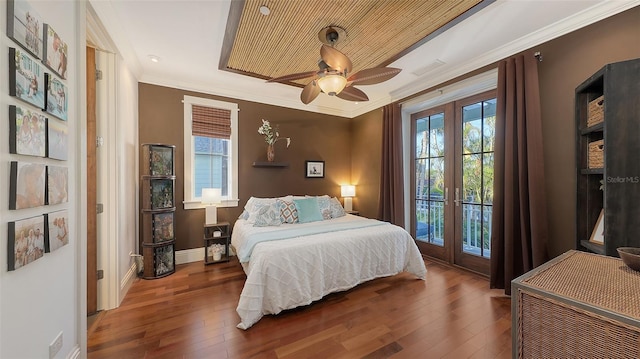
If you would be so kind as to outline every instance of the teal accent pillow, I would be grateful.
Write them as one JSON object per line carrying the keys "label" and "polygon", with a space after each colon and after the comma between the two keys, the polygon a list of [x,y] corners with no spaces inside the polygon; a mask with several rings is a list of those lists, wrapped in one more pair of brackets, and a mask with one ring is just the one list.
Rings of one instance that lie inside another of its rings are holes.
{"label": "teal accent pillow", "polygon": [[298,219],[299,223],[305,223],[317,221],[321,221],[324,219],[321,212],[319,207],[317,198],[306,198],[304,199],[293,199],[296,208],[298,213]]}

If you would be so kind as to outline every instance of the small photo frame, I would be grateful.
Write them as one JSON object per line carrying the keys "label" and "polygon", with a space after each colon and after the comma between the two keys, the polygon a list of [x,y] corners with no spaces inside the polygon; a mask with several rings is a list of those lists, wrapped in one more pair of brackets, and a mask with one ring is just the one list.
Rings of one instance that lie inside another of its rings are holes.
{"label": "small photo frame", "polygon": [[42,109],[45,109],[45,78],[42,66],[24,51],[20,49],[9,48],[9,94],[19,99]]}
{"label": "small photo frame", "polygon": [[45,189],[46,167],[44,164],[40,164],[12,161],[10,165],[10,182],[9,209],[12,210],[37,207],[45,205]]}
{"label": "small photo frame", "polygon": [[153,236],[153,243],[160,243],[173,240],[174,238],[174,229],[173,225],[174,219],[174,212],[167,212],[163,213],[155,213],[151,214],[152,218]]}
{"label": "small photo frame", "polygon": [[151,185],[151,209],[162,209],[171,208],[175,206],[174,201],[173,184],[173,180],[169,179],[152,179],[150,183]]}
{"label": "small photo frame", "polygon": [[42,257],[45,251],[45,220],[43,215],[35,217],[29,218],[8,223],[8,270],[12,271],[28,264]]}
{"label": "small photo frame", "polygon": [[604,244],[604,210],[601,210],[595,226],[590,237],[589,241],[593,243],[602,244]]}
{"label": "small photo frame", "polygon": [[67,121],[68,97],[68,91],[66,86],[59,80],[49,73],[46,73],[46,86],[47,90],[46,95],[46,112],[64,121]]}
{"label": "small photo frame", "polygon": [[68,131],[65,123],[53,118],[48,120],[47,127],[47,157],[59,160],[68,160]]}
{"label": "small photo frame", "polygon": [[151,145],[149,149],[150,153],[149,161],[150,171],[152,176],[174,175],[174,165],[173,160],[174,150],[173,146]]}
{"label": "small photo frame", "polygon": [[57,166],[47,166],[47,204],[52,205],[64,203],[68,202],[68,171],[67,167]]}
{"label": "small photo frame", "polygon": [[306,161],[305,170],[306,168],[306,178],[324,178],[324,168],[325,162],[323,161]]}
{"label": "small photo frame", "polygon": [[17,154],[41,157],[46,157],[46,143],[47,121],[46,117],[37,112],[21,106],[9,105],[10,131],[10,136],[9,141],[10,153]]}
{"label": "small photo frame", "polygon": [[60,37],[56,31],[48,24],[44,24],[44,46],[43,63],[50,69],[63,79],[66,79],[67,71],[67,56],[68,46]]}
{"label": "small photo frame", "polygon": [[32,55],[39,59],[42,58],[43,40],[42,21],[38,13],[34,11],[29,2],[25,0],[7,0],[7,36],[13,40],[19,45]]}
{"label": "small photo frame", "polygon": [[45,252],[48,253],[56,250],[69,243],[69,231],[68,212],[65,210],[51,213],[45,215],[47,230],[46,228],[47,237],[45,243]]}
{"label": "small photo frame", "polygon": [[170,244],[166,246],[162,246],[154,248],[154,260],[155,276],[160,276],[171,273],[175,270],[175,260],[173,244]]}

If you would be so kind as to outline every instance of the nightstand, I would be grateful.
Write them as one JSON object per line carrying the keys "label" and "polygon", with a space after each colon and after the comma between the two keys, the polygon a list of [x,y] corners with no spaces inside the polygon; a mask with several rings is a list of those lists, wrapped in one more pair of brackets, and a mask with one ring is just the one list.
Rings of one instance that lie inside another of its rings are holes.
{"label": "nightstand", "polygon": [[359,211],[355,211],[353,210],[351,211],[345,211],[345,213],[354,215],[359,216]]}
{"label": "nightstand", "polygon": [[[209,264],[229,261],[229,257],[230,227],[230,222],[220,222],[213,224],[204,224],[204,265]],[[220,256],[218,257],[213,251],[217,248],[219,251]]]}

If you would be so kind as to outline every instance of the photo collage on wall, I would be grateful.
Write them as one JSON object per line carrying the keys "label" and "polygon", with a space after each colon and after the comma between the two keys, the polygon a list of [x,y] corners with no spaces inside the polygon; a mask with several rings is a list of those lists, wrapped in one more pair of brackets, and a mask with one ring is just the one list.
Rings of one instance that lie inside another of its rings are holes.
{"label": "photo collage on wall", "polygon": [[[34,3],[24,0],[7,0],[7,35],[16,46],[9,45],[9,66],[8,71],[9,95],[16,99],[16,103],[10,103],[7,110],[9,123],[9,153],[15,156],[10,162],[9,209],[18,211],[35,208],[43,208],[39,215],[34,217],[32,209],[22,218],[8,223],[8,270],[12,271],[43,257],[44,253],[53,252],[69,243],[69,214],[64,205],[69,202],[69,168],[66,162],[68,158],[68,125],[69,93],[66,83],[69,48],[60,33],[33,8]],[[26,156],[40,158],[28,160]],[[56,206],[49,209],[45,206]]]}

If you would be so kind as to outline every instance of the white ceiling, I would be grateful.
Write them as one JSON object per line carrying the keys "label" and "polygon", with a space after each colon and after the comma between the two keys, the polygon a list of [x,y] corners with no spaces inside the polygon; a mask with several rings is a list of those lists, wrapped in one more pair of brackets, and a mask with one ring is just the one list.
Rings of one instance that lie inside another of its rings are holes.
{"label": "white ceiling", "polygon": [[[355,103],[322,94],[307,106],[299,101],[300,88],[278,83],[267,83],[263,80],[219,70],[218,67],[230,4],[229,0],[90,0],[90,4],[113,41],[112,45],[103,45],[109,50],[119,53],[140,82],[178,88],[251,101],[347,117],[354,117],[439,84],[625,10],[640,5],[640,0],[615,1],[597,0],[498,0],[390,65],[404,70],[394,78],[378,85],[360,86],[370,98],[369,102]],[[160,57],[159,63],[150,62],[149,55]]]}

